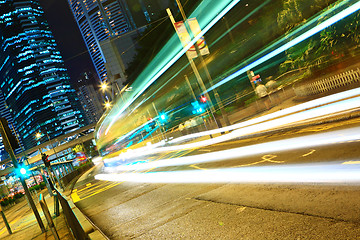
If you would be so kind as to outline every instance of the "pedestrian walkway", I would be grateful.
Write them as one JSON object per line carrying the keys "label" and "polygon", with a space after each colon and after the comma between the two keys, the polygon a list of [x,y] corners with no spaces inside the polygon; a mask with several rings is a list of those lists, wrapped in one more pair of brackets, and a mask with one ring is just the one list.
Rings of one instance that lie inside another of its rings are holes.
{"label": "pedestrian walkway", "polygon": [[[39,203],[37,199],[34,199],[38,211],[40,215],[46,230],[46,232],[42,233],[32,210],[27,203],[26,199],[23,201],[17,204],[4,212],[11,229],[13,233],[10,235],[7,230],[5,226],[4,222],[2,218],[0,218],[0,239],[10,240],[11,239],[17,240],[28,239],[55,239],[51,232]],[[68,227],[66,222],[65,217],[60,208],[60,216],[55,217],[54,210],[54,199],[48,194],[47,190],[43,190],[42,193],[44,197],[50,212],[53,217],[53,221],[56,229],[61,240],[72,240],[74,239],[69,228]]]}

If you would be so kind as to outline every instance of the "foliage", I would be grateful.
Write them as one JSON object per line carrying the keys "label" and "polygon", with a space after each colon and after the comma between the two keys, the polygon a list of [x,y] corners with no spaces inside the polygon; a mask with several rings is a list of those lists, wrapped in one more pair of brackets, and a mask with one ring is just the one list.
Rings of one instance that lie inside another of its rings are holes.
{"label": "foliage", "polygon": [[29,191],[33,191],[36,190],[37,191],[45,188],[46,186],[45,182],[41,182],[40,184],[36,185],[33,186],[29,188]]}
{"label": "foliage", "polygon": [[20,193],[15,193],[13,197],[15,199],[19,199],[25,196],[23,195],[25,194],[18,192]]}
{"label": "foliage", "polygon": [[6,197],[4,198],[0,201],[0,205],[3,207],[7,206],[8,204],[9,206],[9,198]]}
{"label": "foliage", "polygon": [[[279,70],[280,74],[296,69],[319,69],[325,66],[336,62],[344,57],[349,57],[350,50],[358,47],[360,40],[359,27],[360,13],[358,12],[353,15],[323,30],[318,34],[311,37],[307,40],[291,48],[286,51],[286,58],[284,62],[280,64]],[[299,0],[289,0],[284,2],[284,8],[291,12],[296,10],[302,1]],[[282,21],[285,21],[279,16],[278,21],[279,26],[283,25]],[[324,6],[319,6],[320,2],[319,1],[315,1],[318,6],[313,8],[321,9]],[[297,2],[299,3],[292,5],[288,2]],[[320,20],[324,21],[330,17],[325,17]],[[292,29],[292,27],[288,27],[287,30]],[[292,7],[292,10],[287,9]]]}

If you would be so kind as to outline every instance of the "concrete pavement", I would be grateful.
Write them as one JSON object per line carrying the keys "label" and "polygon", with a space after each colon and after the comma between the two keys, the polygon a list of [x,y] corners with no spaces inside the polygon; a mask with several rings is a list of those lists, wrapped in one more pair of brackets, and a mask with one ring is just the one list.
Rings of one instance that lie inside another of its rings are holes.
{"label": "concrete pavement", "polygon": [[[55,239],[51,232],[39,203],[36,199],[34,199],[37,209],[40,215],[46,230],[43,234],[35,218],[34,214],[32,210],[25,199],[25,200],[17,204],[4,212],[6,217],[8,221],[13,234],[9,234],[1,217],[0,222],[0,238],[7,240],[15,239],[13,240],[28,239]],[[61,215],[53,219],[53,221],[56,229],[61,240],[73,240],[71,232],[67,225],[64,214],[63,215],[61,210]],[[46,189],[41,192],[45,197],[45,200],[50,212],[53,217],[54,216],[54,199],[50,197]]]}

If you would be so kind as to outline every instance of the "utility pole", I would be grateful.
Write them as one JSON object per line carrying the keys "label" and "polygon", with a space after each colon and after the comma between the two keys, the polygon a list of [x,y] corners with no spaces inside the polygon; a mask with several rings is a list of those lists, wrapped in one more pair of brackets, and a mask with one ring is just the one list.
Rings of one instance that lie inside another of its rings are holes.
{"label": "utility pole", "polygon": [[[198,56],[203,66],[208,79],[211,87],[213,86],[212,78],[208,70],[207,65],[204,60],[197,44],[197,42],[195,42],[194,46],[196,50]],[[216,101],[219,106],[220,111],[222,115],[226,125],[228,126],[231,124],[230,123],[226,114],[223,108],[223,105],[219,95],[216,89],[213,89],[214,94]],[[176,0],[176,2],[182,15],[185,26],[190,30],[189,33],[192,32],[190,27],[188,25],[187,18],[182,6],[180,0]]]}
{"label": "utility pole", "polygon": [[[187,55],[189,63],[200,86],[202,92],[205,92],[205,96],[209,99],[210,106],[210,110],[213,116],[215,116],[213,114],[215,111],[214,106],[210,97],[207,91],[202,79],[194,62],[192,58]],[[169,8],[166,9],[166,10],[174,28],[177,33],[179,32],[175,26],[175,20]],[[219,125],[215,117],[214,118],[214,120],[218,128],[219,128]]]}
{"label": "utility pole", "polygon": [[[0,124],[0,133],[2,137],[4,146],[10,157],[12,161],[14,168],[14,169],[18,169],[19,167],[16,157],[13,151],[12,144],[11,146],[10,138],[15,138],[11,135],[11,131],[9,128],[7,124],[7,120],[4,118],[0,118],[1,119]],[[33,211],[37,221],[40,228],[43,233],[45,232],[45,228],[38,211],[35,205],[23,176],[20,176],[20,180],[31,207]]]}
{"label": "utility pole", "polygon": [[[209,81],[210,86],[212,87],[213,85],[212,78],[207,67],[207,65],[204,60],[197,44],[197,42],[195,42],[194,46],[197,54],[205,71],[207,77]],[[221,113],[226,125],[230,125],[230,123],[224,109],[222,102],[218,93],[216,89],[213,89],[215,100],[217,103],[219,107]],[[178,6],[182,16],[184,23],[184,24],[190,34],[191,31],[192,33],[191,29],[188,24],[186,15],[182,7],[180,0],[176,0]],[[200,79],[199,83],[205,95],[209,100],[211,105],[213,106],[211,99],[201,78],[201,77],[197,79],[199,80]],[[173,26],[175,22],[175,21],[171,13],[170,9],[167,9],[168,14],[173,24]],[[194,70],[193,64],[194,66],[195,64],[192,59],[188,57],[189,59],[190,64]],[[216,118],[215,121],[217,123],[218,127],[221,127],[221,124],[217,122]],[[214,108],[213,107],[210,111],[215,112]],[[174,27],[176,31],[175,25]],[[196,72],[197,70],[195,66]]]}

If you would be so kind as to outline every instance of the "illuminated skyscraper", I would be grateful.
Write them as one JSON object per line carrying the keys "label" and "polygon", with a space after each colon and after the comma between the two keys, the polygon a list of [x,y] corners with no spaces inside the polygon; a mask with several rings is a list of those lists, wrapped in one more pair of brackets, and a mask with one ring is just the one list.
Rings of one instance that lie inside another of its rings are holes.
{"label": "illuminated skyscraper", "polygon": [[73,13],[87,47],[98,75],[102,82],[107,80],[107,74],[105,66],[105,60],[100,47],[100,42],[111,37],[119,35],[129,31],[135,27],[132,19],[127,9],[126,1],[120,0],[68,0],[71,9]]}
{"label": "illuminated skyscraper", "polygon": [[[7,105],[11,112],[14,122],[26,148],[30,148],[36,145],[35,134],[40,131],[45,132],[52,138],[74,131],[85,125],[85,121],[75,91],[69,84],[69,78],[53,36],[44,17],[42,8],[37,0],[2,0],[0,4],[0,86]],[[44,137],[41,142],[48,141]]]}
{"label": "illuminated skyscraper", "polygon": [[93,75],[91,72],[83,72],[80,76],[78,82],[78,91],[77,93],[82,106],[84,110],[84,113],[89,123],[96,123],[101,117],[104,111],[104,108],[101,103],[99,91],[96,91],[89,81],[90,79]]}

